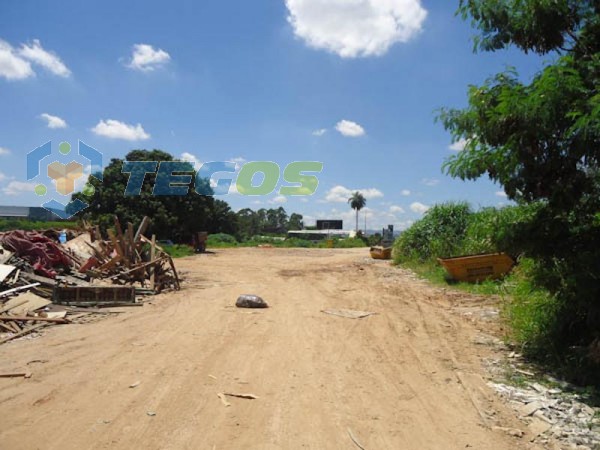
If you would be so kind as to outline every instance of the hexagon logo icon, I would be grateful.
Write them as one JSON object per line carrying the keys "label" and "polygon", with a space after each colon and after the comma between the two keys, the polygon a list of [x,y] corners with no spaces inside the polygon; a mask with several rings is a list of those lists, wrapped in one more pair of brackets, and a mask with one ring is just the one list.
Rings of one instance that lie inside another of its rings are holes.
{"label": "hexagon logo icon", "polygon": [[90,205],[79,199],[71,200],[71,196],[81,187],[83,192],[87,195],[93,194],[94,189],[92,185],[86,182],[86,177],[92,176],[102,182],[102,171],[103,155],[97,150],[78,140],[78,152],[74,156],[71,151],[71,145],[67,142],[61,142],[58,147],[58,153],[52,153],[52,142],[50,141],[33,150],[27,154],[27,181],[36,181],[35,193],[46,200],[41,206],[61,219],[69,219]]}

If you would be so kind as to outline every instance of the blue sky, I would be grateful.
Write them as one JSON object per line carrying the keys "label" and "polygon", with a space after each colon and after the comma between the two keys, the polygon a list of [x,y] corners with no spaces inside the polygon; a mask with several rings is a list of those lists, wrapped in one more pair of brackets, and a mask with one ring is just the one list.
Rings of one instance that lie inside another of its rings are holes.
{"label": "blue sky", "polygon": [[25,154],[44,143],[81,140],[101,151],[107,159],[124,156],[131,148],[162,149],[176,156],[201,161],[275,161],[282,167],[298,159],[324,162],[317,193],[310,198],[248,197],[236,194],[223,197],[234,209],[282,206],[289,212],[301,212],[310,224],[316,218],[344,218],[347,229],[353,227],[353,214],[345,200],[351,190],[361,189],[367,197],[368,228],[378,228],[390,223],[401,229],[418,219],[429,205],[448,200],[467,200],[477,207],[505,203],[498,187],[485,180],[465,183],[441,174],[442,161],[452,154],[450,136],[434,120],[437,109],[444,106],[465,107],[468,84],[478,84],[507,66],[515,66],[524,79],[529,79],[545,61],[513,51],[473,54],[471,38],[476,34],[469,24],[454,16],[458,1],[408,0],[306,0],[163,2],[146,1],[58,2],[15,0],[0,2],[0,204],[33,206],[41,203],[26,178]]}

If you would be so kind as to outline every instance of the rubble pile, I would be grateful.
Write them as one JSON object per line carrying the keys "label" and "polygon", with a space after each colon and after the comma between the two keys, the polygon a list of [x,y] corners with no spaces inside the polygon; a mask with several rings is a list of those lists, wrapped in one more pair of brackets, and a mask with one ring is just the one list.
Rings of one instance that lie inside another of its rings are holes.
{"label": "rubble pile", "polygon": [[0,344],[50,325],[70,323],[69,315],[81,315],[92,307],[123,306],[141,306],[136,296],[156,294],[166,289],[180,289],[180,281],[172,258],[157,244],[154,236],[150,239],[143,235],[151,222],[146,216],[137,229],[129,222],[124,230],[116,216],[114,230],[108,230],[108,240],[103,240],[98,227],[85,224],[85,230],[68,241],[61,244],[53,233],[40,233],[32,231],[12,231],[0,234],[0,333],[10,333],[5,337],[0,336]]}
{"label": "rubble pile", "polygon": [[570,392],[566,392],[559,388],[549,388],[536,383],[529,383],[527,387],[517,387],[499,383],[489,383],[491,388],[508,400],[509,404],[516,410],[521,418],[527,422],[530,430],[540,443],[546,443],[552,438],[566,444],[566,448],[589,449],[595,449],[600,448],[600,411],[589,406],[583,402],[579,394]]}

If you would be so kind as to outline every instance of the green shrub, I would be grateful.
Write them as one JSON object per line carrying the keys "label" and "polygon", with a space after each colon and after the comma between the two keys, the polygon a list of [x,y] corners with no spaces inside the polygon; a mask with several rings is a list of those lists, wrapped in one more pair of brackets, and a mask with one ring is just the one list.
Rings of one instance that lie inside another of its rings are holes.
{"label": "green shrub", "polygon": [[190,256],[195,254],[194,250],[191,246],[187,245],[181,245],[178,244],[174,245],[170,245],[162,246],[166,253],[170,255],[173,258],[178,258],[183,257]]}
{"label": "green shrub", "polygon": [[207,243],[207,247],[230,247],[237,246],[238,242],[234,236],[228,234],[222,233],[218,233],[216,234],[212,234],[208,236]]}
{"label": "green shrub", "polygon": [[424,217],[401,234],[394,244],[394,254],[397,262],[416,260],[424,261],[432,258],[456,256],[461,253],[465,232],[469,222],[469,218],[472,213],[470,207],[467,203],[446,203],[435,206],[425,213]]}
{"label": "green shrub", "polygon": [[463,243],[462,254],[471,254],[490,253],[502,251],[517,255],[523,251],[514,245],[514,236],[515,230],[518,224],[530,221],[537,209],[537,205],[525,205],[523,206],[509,206],[501,208],[484,208],[470,215]]}

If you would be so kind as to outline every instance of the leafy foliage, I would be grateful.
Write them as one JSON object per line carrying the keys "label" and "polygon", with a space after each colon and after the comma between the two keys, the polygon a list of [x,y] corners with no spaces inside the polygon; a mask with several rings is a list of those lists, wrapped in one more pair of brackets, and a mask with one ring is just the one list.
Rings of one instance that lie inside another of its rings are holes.
{"label": "leafy foliage", "polygon": [[423,261],[432,258],[457,256],[461,251],[469,218],[472,213],[468,203],[447,203],[446,204],[436,205],[426,212],[423,218],[415,223],[407,230],[402,233],[394,245],[396,258],[400,261],[415,259]]}
{"label": "leafy foliage", "polygon": [[[593,348],[595,342],[600,342],[600,230],[598,222],[600,207],[600,35],[600,2],[593,0],[461,0],[459,12],[465,18],[470,17],[480,33],[475,42],[477,50],[494,51],[513,45],[525,52],[555,53],[554,61],[546,66],[528,83],[523,82],[513,69],[492,77],[481,86],[470,86],[468,94],[468,106],[464,109],[442,109],[439,118],[456,140],[465,139],[466,149],[445,162],[444,168],[450,175],[463,179],[476,179],[486,175],[503,186],[509,198],[518,202],[535,205],[526,218],[503,230],[501,241],[513,251],[524,254],[533,261],[529,271],[533,284],[548,290],[558,303],[543,317],[554,317],[542,326],[528,328],[548,337],[548,347],[562,348],[565,363],[573,364],[574,348]],[[489,226],[480,223],[480,234],[490,233]],[[576,357],[577,364],[583,364],[584,358]]]}
{"label": "leafy foliage", "polygon": [[[90,207],[82,212],[80,216],[98,223],[105,229],[113,225],[112,215],[117,215],[122,223],[140,223],[144,215],[153,218],[149,233],[155,233],[159,239],[170,239],[176,242],[190,242],[193,233],[200,231],[230,231],[235,225],[235,216],[226,203],[209,196],[201,196],[193,193],[183,196],[153,196],[153,190],[157,174],[146,174],[140,196],[125,196],[124,192],[129,178],[128,174],[122,173],[123,159],[112,159],[109,165],[104,169],[102,182],[90,177],[89,182],[96,190],[90,198],[81,193],[74,195],[90,203]],[[174,161],[173,156],[160,150],[134,150],[126,155],[125,161]],[[195,172],[190,164],[190,175]],[[206,179],[201,183],[209,183]]]}
{"label": "leafy foliage", "polygon": [[237,236],[241,240],[247,240],[259,235],[282,235],[291,230],[299,230],[303,228],[303,216],[293,212],[289,218],[283,206],[275,209],[261,209],[254,211],[248,208],[241,209],[237,214],[238,230]]}

